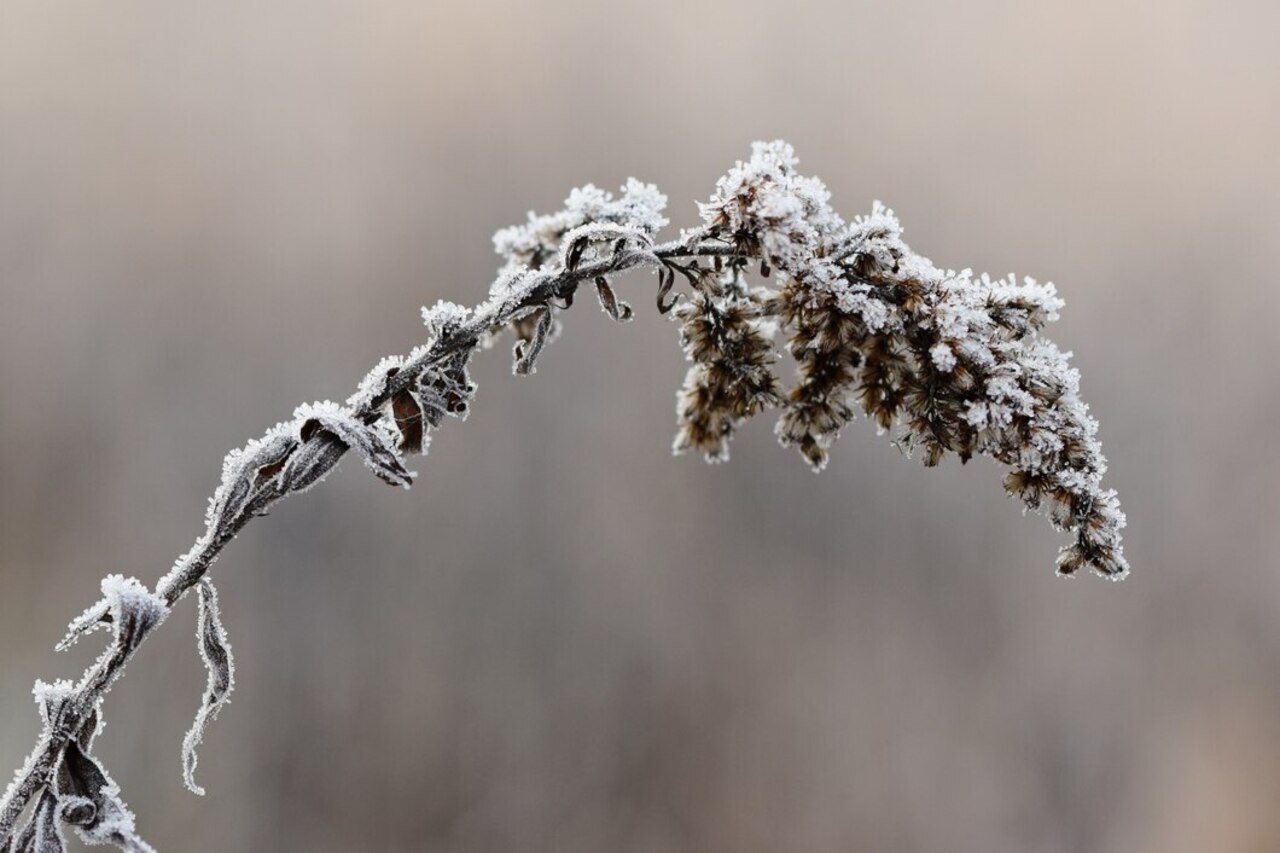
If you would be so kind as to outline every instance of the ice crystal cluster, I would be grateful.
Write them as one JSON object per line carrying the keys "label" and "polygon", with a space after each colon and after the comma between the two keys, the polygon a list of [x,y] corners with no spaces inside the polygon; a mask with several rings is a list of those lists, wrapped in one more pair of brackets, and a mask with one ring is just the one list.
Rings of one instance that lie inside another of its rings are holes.
{"label": "ice crystal cluster", "polygon": [[[729,170],[700,209],[701,224],[662,244],[666,199],[654,186],[630,179],[616,196],[590,185],[571,192],[562,210],[497,232],[493,245],[504,261],[486,299],[472,310],[446,301],[422,310],[429,341],[404,355],[386,357],[368,373],[348,400],[299,406],[290,418],[227,456],[199,538],[154,587],[115,574],[102,581],[102,597],[73,622],[61,648],[100,628],[111,633],[106,649],[77,682],[36,683],[35,696],[43,727],[34,749],[0,801],[0,853],[63,851],[68,826],[86,842],[147,851],[118,789],[91,751],[102,722],[102,700],[142,642],[192,588],[198,596],[197,648],[208,679],[182,750],[183,781],[196,794],[197,747],[233,691],[234,664],[209,572],[215,559],[244,525],[284,498],[319,483],[349,450],[388,484],[407,488],[415,481],[405,457],[424,453],[447,418],[465,419],[476,393],[467,368],[474,354],[511,334],[514,373],[531,375],[582,284],[592,287],[602,310],[621,323],[636,313],[613,289],[617,275],[642,266],[657,272],[656,310],[674,320],[691,367],[678,394],[676,451],[696,450],[713,462],[727,459],[730,438],[745,419],[777,409],[776,436],[817,471],[826,465],[831,444],[860,412],[930,467],[952,453],[962,461],[983,454],[1006,466],[1005,489],[1072,535],[1056,563],[1064,576],[1086,568],[1114,580],[1127,574],[1120,533],[1125,523],[1114,492],[1101,485],[1106,465],[1069,356],[1040,333],[1063,306],[1052,285],[941,269],[908,248],[894,213],[880,205],[847,223],[833,210],[823,183],[801,175],[789,144],[756,143],[750,159]],[[779,366],[782,346],[796,366],[790,377]]]}

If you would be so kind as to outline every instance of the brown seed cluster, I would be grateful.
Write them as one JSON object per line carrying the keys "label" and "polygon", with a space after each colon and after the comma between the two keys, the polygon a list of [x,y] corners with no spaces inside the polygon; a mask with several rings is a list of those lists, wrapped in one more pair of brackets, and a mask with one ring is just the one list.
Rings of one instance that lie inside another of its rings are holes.
{"label": "brown seed cluster", "polygon": [[703,286],[674,308],[674,317],[680,324],[681,341],[692,364],[678,397],[679,430],[673,446],[677,453],[692,449],[703,453],[709,461],[726,461],[729,455],[728,444],[738,423],[782,402],[779,383],[771,368],[778,356],[772,342],[774,324],[765,317],[767,295],[763,291],[747,292],[738,290],[737,270],[730,270],[721,276],[711,273],[703,278]]}
{"label": "brown seed cluster", "polygon": [[[796,448],[816,471],[827,463],[829,447],[860,410],[902,448],[933,467],[951,452],[963,462],[981,454],[1007,465],[1006,489],[1076,538],[1059,555],[1058,570],[1067,576],[1086,566],[1114,580],[1128,573],[1119,535],[1126,522],[1114,492],[1101,487],[1107,464],[1096,437],[1097,425],[1079,396],[1079,376],[1064,353],[1040,333],[1063,305],[1052,285],[940,269],[907,247],[894,213],[877,204],[871,214],[847,225],[830,209],[826,188],[815,179],[798,176],[793,151],[784,143],[756,144],[752,158],[722,178],[712,199],[701,206],[705,226],[697,236],[731,246],[728,264],[733,280],[757,260],[772,289],[735,286],[713,301],[700,292],[677,310],[686,351],[695,364],[680,395],[677,451],[695,447],[715,460],[726,457],[725,441],[742,419],[776,405],[782,409],[775,431],[783,445]],[[798,368],[795,384],[781,397],[770,366],[777,360],[760,318],[776,319]],[[725,341],[750,340],[749,346],[725,347]]]}

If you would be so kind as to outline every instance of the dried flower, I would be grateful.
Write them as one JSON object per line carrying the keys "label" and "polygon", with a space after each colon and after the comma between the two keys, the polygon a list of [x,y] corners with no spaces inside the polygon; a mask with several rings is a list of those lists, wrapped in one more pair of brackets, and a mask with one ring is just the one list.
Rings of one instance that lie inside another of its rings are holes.
{"label": "dried flower", "polygon": [[[101,700],[141,644],[192,588],[199,588],[199,649],[208,671],[207,685],[183,750],[184,779],[194,792],[195,747],[231,692],[234,668],[208,573],[213,561],[244,525],[284,498],[320,482],[350,449],[383,481],[407,488],[413,480],[402,454],[424,452],[447,416],[465,420],[477,390],[467,371],[471,357],[505,331],[515,333],[515,373],[531,374],[580,285],[593,284],[602,309],[617,321],[629,320],[634,312],[614,291],[615,276],[642,265],[658,272],[657,308],[677,321],[690,368],[679,396],[676,452],[697,449],[713,462],[728,458],[728,442],[741,422],[768,409],[781,409],[776,431],[783,445],[796,447],[815,470],[826,464],[829,447],[859,410],[932,466],[948,454],[990,456],[1009,468],[1004,487],[1074,536],[1058,557],[1058,572],[1068,576],[1086,567],[1115,580],[1127,573],[1120,533],[1125,523],[1115,493],[1101,486],[1106,464],[1068,356],[1040,334],[1062,306],[1052,285],[941,270],[905,245],[897,218],[880,204],[848,225],[832,210],[823,183],[798,174],[795,153],[785,142],[760,143],[720,181],[701,211],[703,224],[669,243],[655,243],[667,199],[651,185],[629,180],[617,198],[590,185],[571,192],[562,210],[498,232],[493,244],[505,261],[485,301],[472,310],[444,301],[422,312],[431,340],[406,355],[382,358],[344,405],[327,402],[297,408],[290,419],[227,455],[200,537],[151,591],[139,581],[111,574],[102,583],[102,598],[73,622],[62,647],[99,628],[110,629],[111,641],[79,681],[35,685],[42,728],[36,747],[0,801],[0,850],[63,851],[63,824],[72,826],[86,842],[146,852],[117,788],[89,750],[101,725]],[[775,371],[779,330],[796,365],[797,379],[785,393]],[[688,282],[688,294],[673,293],[679,278]],[[758,268],[763,287],[747,283]],[[23,828],[17,822],[33,803]]]}

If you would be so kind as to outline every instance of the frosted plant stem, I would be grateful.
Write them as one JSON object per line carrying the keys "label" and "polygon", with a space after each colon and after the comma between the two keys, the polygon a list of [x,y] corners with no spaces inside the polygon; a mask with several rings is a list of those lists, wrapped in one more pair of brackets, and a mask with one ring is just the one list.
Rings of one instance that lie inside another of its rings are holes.
{"label": "frosted plant stem", "polygon": [[[73,621],[61,648],[102,627],[113,640],[78,681],[37,682],[33,692],[44,724],[33,750],[0,800],[0,853],[62,853],[64,824],[90,844],[112,844],[130,853],[149,853],[115,784],[91,752],[104,697],[143,642],[193,587],[199,587],[198,648],[209,678],[182,752],[183,781],[196,794],[197,747],[234,686],[234,664],[208,570],[243,526],[289,495],[317,484],[352,449],[381,480],[407,488],[414,479],[401,454],[422,453],[445,417],[466,417],[475,388],[466,370],[473,354],[505,329],[515,334],[514,373],[530,375],[582,283],[592,283],[602,311],[619,323],[632,319],[633,308],[618,298],[609,280],[632,268],[651,267],[658,273],[657,309],[679,323],[681,342],[691,366],[677,400],[676,453],[695,449],[712,462],[728,459],[730,441],[743,421],[769,410],[781,411],[774,433],[818,472],[826,465],[832,444],[860,411],[930,467],[951,453],[963,462],[979,454],[1005,465],[1004,489],[1074,538],[1058,552],[1057,573],[1068,577],[1086,569],[1115,581],[1128,574],[1121,534],[1126,522],[1115,491],[1102,486],[1107,463],[1069,355],[1040,333],[1064,305],[1052,284],[940,268],[905,244],[897,216],[881,205],[847,223],[831,208],[824,184],[800,174],[790,145],[760,142],[719,181],[709,202],[700,205],[702,224],[671,242],[655,244],[667,199],[654,186],[630,179],[617,197],[588,184],[572,192],[561,210],[497,232],[493,247],[506,259],[486,301],[471,310],[444,301],[422,312],[431,340],[405,356],[387,356],[367,374],[345,406],[329,402],[299,406],[291,419],[228,454],[206,516],[205,532],[152,588],[114,574],[102,579],[102,598]],[[797,370],[789,388],[776,373],[779,331]],[[672,295],[678,276],[688,281],[688,292]],[[18,831],[18,818],[35,802],[29,822]],[[757,268],[764,287],[748,283]]]}
{"label": "frosted plant stem", "polygon": [[[625,251],[611,258],[571,270],[555,269],[529,276],[517,291],[483,304],[467,322],[438,336],[432,345],[399,370],[387,383],[387,390],[356,410],[358,418],[372,420],[392,396],[413,384],[424,371],[460,353],[474,349],[483,336],[502,327],[528,309],[571,294],[584,281],[646,265],[659,265],[659,260],[732,255],[732,247],[711,243],[691,247],[682,241],[674,241],[646,251]],[[48,783],[62,750],[123,672],[138,646],[122,654],[105,656],[87,670],[62,706],[58,718],[41,737],[0,802],[0,846],[11,840],[16,822],[37,792]],[[221,552],[248,522],[291,493],[275,490],[262,494],[230,524],[204,536],[156,583],[155,592],[170,609],[203,578]],[[346,447],[326,441],[321,431],[307,441],[320,452],[319,477],[333,468],[347,451]]]}

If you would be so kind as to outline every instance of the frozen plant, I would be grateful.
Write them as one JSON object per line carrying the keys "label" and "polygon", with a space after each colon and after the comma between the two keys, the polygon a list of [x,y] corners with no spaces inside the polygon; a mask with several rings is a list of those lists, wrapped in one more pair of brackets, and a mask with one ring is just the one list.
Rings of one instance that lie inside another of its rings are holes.
{"label": "frozen plant", "polygon": [[[106,577],[100,599],[73,621],[64,645],[100,628],[111,634],[104,652],[76,682],[37,683],[34,692],[43,725],[36,746],[0,801],[0,853],[62,851],[68,825],[87,843],[110,843],[129,851],[149,851],[115,785],[92,753],[105,695],[140,645],[192,588],[199,594],[198,649],[208,671],[207,686],[182,750],[183,779],[195,794],[196,748],[233,688],[233,663],[209,571],[214,559],[243,526],[289,495],[319,483],[350,450],[388,484],[408,488],[414,480],[404,457],[426,452],[431,434],[449,418],[466,418],[476,389],[467,372],[471,357],[506,332],[514,337],[514,373],[531,374],[583,283],[593,288],[602,310],[619,323],[632,319],[633,310],[613,289],[618,274],[644,266],[657,274],[657,311],[676,319],[691,368],[678,395],[676,452],[695,449],[712,461],[727,460],[729,440],[745,419],[776,408],[778,438],[818,471],[844,426],[862,412],[930,467],[952,452],[963,461],[981,453],[1005,465],[1005,489],[1072,536],[1056,561],[1060,575],[1085,569],[1117,581],[1128,572],[1119,534],[1125,523],[1114,492],[1101,485],[1106,464],[1067,355],[1040,334],[1063,305],[1050,284],[940,269],[908,247],[894,213],[877,203],[869,214],[846,223],[829,205],[829,193],[820,181],[800,175],[789,144],[756,143],[751,158],[730,169],[701,208],[701,225],[660,243],[666,198],[654,187],[631,179],[617,196],[590,186],[572,191],[563,210],[498,232],[493,242],[504,262],[486,300],[471,310],[445,301],[422,311],[430,340],[406,355],[383,358],[344,404],[328,402],[298,407],[291,418],[227,456],[205,520],[205,531],[152,589],[134,578]],[[779,339],[798,367],[792,381],[778,375]]]}

